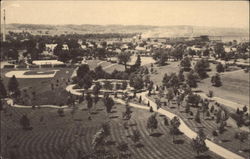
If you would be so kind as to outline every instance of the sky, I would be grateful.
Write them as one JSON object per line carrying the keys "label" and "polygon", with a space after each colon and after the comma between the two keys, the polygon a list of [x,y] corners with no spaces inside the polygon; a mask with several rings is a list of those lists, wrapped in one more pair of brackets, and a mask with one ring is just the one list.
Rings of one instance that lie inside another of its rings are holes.
{"label": "sky", "polygon": [[6,23],[44,24],[97,24],[104,25],[111,24],[134,25],[154,25],[158,26],[173,25],[188,25],[205,26],[226,27],[245,28],[249,28],[249,1],[170,1],[61,1],[35,1],[3,0],[1,3],[1,12],[6,8]]}

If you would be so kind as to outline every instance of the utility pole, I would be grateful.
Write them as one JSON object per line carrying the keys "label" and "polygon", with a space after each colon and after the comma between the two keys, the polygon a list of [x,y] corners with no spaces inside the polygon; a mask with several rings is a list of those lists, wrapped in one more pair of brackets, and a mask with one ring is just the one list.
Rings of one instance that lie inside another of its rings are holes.
{"label": "utility pole", "polygon": [[3,16],[4,14],[3,19],[3,26],[4,24],[3,29],[3,42],[7,41],[6,40],[6,19],[5,14],[5,10],[4,8],[3,13],[4,11]]}

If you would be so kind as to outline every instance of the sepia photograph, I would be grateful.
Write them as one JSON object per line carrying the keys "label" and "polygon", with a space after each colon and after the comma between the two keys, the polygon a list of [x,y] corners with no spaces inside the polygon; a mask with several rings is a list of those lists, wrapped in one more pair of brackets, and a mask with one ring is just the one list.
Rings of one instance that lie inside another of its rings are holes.
{"label": "sepia photograph", "polygon": [[208,1],[196,0],[169,1],[145,0],[134,1],[112,0],[87,1],[82,0],[1,0],[0,67],[0,159],[250,159],[250,92],[250,82],[249,1],[217,0]]}

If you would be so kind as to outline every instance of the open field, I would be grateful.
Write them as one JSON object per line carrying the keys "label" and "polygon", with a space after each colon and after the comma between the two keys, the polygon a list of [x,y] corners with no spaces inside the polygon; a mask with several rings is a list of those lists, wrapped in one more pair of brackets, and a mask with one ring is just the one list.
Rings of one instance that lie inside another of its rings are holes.
{"label": "open field", "polygon": [[[8,147],[18,154],[20,159],[60,159],[58,152],[63,145],[67,145],[74,138],[74,134],[79,133],[84,134],[81,138],[75,141],[66,155],[66,158],[76,158],[78,150],[82,151],[84,153],[91,152],[91,142],[93,135],[97,132],[101,124],[106,120],[110,121],[111,131],[110,143],[107,147],[107,149],[112,151],[116,154],[118,153],[115,145],[122,141],[128,143],[129,147],[129,151],[131,154],[131,159],[144,159],[166,158],[166,156],[170,159],[190,159],[195,158],[195,154],[190,146],[190,141],[186,136],[181,135],[176,138],[180,141],[180,144],[172,144],[172,136],[170,136],[168,127],[163,125],[163,120],[161,116],[157,117],[159,123],[158,128],[155,132],[158,134],[158,137],[149,136],[149,132],[146,128],[146,120],[150,115],[149,111],[132,108],[132,117],[129,122],[129,128],[125,130],[122,123],[125,122],[121,119],[121,115],[125,108],[123,105],[116,104],[108,119],[101,100],[93,109],[97,111],[92,116],[92,120],[88,120],[88,112],[86,108],[86,103],[80,104],[78,109],[72,117],[70,108],[65,109],[65,117],[59,117],[56,109],[21,109],[8,107],[7,113],[3,114],[2,127],[3,137],[7,134],[11,137],[8,143]],[[19,121],[22,114],[27,114],[30,119],[33,130],[29,131],[25,131],[20,128]],[[138,129],[142,137],[140,147],[135,147],[129,136],[131,135],[133,129]],[[211,159],[219,159],[220,157],[208,151],[205,156]]]}
{"label": "open field", "polygon": [[16,71],[11,71],[6,73],[5,76],[9,78],[10,78],[15,75],[16,78],[24,78],[22,79],[30,78],[34,79],[35,78],[53,78],[58,70],[52,70],[48,71],[44,70],[43,71],[39,70],[31,70],[33,71],[25,70],[14,70]]}
{"label": "open field", "polygon": [[[213,87],[211,83],[211,78],[216,72],[216,65],[211,63],[210,64],[211,71],[209,72],[208,73],[209,77],[205,79],[200,81],[198,84],[198,87],[194,90],[200,90],[204,92],[204,93],[208,93],[209,90],[213,90],[215,96],[241,104],[245,105],[249,105],[249,73],[246,73],[242,70],[238,68],[235,68],[235,71],[221,73],[221,77],[222,85],[221,87]],[[168,62],[168,65],[159,67],[158,68],[155,64],[154,69],[158,71],[157,72],[156,74],[149,74],[151,75],[151,79],[155,84],[160,85],[162,84],[162,80],[164,76],[165,73],[170,74],[170,73],[174,73],[178,74],[179,68],[179,66],[178,66],[180,62]],[[150,69],[150,65],[146,65],[149,67]],[[192,64],[194,63],[196,62],[192,62]]]}
{"label": "open field", "polygon": [[[32,92],[36,92],[37,98],[35,103],[40,105],[49,104],[64,105],[67,99],[68,98],[66,98],[68,94],[65,89],[65,88],[69,83],[68,79],[69,80],[71,75],[73,71],[73,68],[62,68],[57,71],[58,72],[53,71],[55,69],[32,69],[32,72],[50,72],[52,71],[55,73],[54,78],[17,78],[17,80],[19,84],[19,88],[21,91],[26,89],[30,97]],[[5,73],[11,71],[7,69],[3,69],[1,73],[2,73],[1,76],[3,79],[4,84],[7,86],[9,80],[10,79],[5,76]],[[54,90],[51,89],[51,84],[53,84],[54,88]]]}
{"label": "open field", "polygon": [[246,73],[242,70],[237,70],[230,72],[228,72],[220,73],[221,77],[222,85],[221,87],[213,87],[211,83],[211,76],[215,74],[216,72],[214,64],[210,64],[210,67],[212,70],[209,74],[210,77],[203,80],[199,83],[198,84],[198,89],[202,90],[204,93],[208,93],[209,90],[213,90],[215,96],[229,100],[238,103],[245,105],[249,105],[249,86],[250,88],[249,81],[249,73]]}

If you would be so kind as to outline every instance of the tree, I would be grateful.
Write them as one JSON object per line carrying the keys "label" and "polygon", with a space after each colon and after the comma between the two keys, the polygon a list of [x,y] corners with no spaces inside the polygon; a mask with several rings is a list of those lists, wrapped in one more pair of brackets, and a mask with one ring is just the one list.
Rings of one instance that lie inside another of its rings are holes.
{"label": "tree", "polygon": [[122,116],[124,120],[129,120],[131,117],[132,111],[131,111],[127,100],[126,103],[125,112],[122,113]]}
{"label": "tree", "polygon": [[7,93],[4,85],[2,79],[0,79],[0,99],[2,99],[6,97],[7,95]]}
{"label": "tree", "polygon": [[197,61],[195,66],[194,69],[197,74],[198,74],[201,79],[208,77],[207,73],[206,72],[209,68],[209,64],[208,60],[204,59],[200,59],[202,60]]}
{"label": "tree", "polygon": [[221,79],[219,74],[218,73],[216,74],[215,75],[211,77],[211,81],[212,85],[218,87],[222,85]]}
{"label": "tree", "polygon": [[198,109],[197,112],[195,116],[195,120],[197,123],[201,123],[200,117],[200,113]]}
{"label": "tree", "polygon": [[154,114],[150,116],[147,121],[147,130],[148,128],[151,132],[151,134],[152,134],[155,128],[156,130],[158,126],[158,122],[156,118],[156,114]]}
{"label": "tree", "polygon": [[178,74],[178,79],[180,82],[184,82],[185,80],[184,73],[183,75],[183,70],[181,69]]}
{"label": "tree", "polygon": [[248,133],[246,132],[239,132],[235,134],[235,138],[239,140],[240,142],[240,146],[239,147],[241,151],[241,143],[245,143],[243,142],[248,139]]}
{"label": "tree", "polygon": [[165,116],[164,119],[164,124],[165,126],[169,126],[169,122],[167,118]]}
{"label": "tree", "polygon": [[18,85],[19,85],[17,80],[14,74],[12,77],[12,78],[9,79],[8,86],[8,90],[11,92],[16,92],[17,88],[18,90]]}
{"label": "tree", "polygon": [[199,102],[201,101],[201,97],[200,96],[196,94],[190,93],[189,95],[188,93],[187,100],[186,102],[193,105],[194,106],[198,107]]}
{"label": "tree", "polygon": [[123,81],[122,84],[121,88],[122,86],[122,90],[125,90],[127,87],[128,83],[125,81]]}
{"label": "tree", "polygon": [[119,153],[119,158],[127,158],[126,155],[127,157],[127,153],[126,153],[128,150],[129,149],[128,144],[123,141],[119,143],[118,142],[117,149],[119,150],[120,154]]}
{"label": "tree", "polygon": [[173,89],[168,89],[168,91],[166,95],[166,97],[168,101],[168,104],[174,97]]}
{"label": "tree", "polygon": [[193,149],[197,154],[198,157],[200,153],[204,153],[204,152],[208,151],[208,147],[206,145],[205,141],[206,137],[202,129],[200,129],[198,133],[197,137],[192,139],[191,145]]}
{"label": "tree", "polygon": [[18,56],[18,51],[15,49],[10,49],[8,52],[8,58],[11,58],[13,60],[18,60],[19,54]]}
{"label": "tree", "polygon": [[208,95],[206,95],[210,98],[212,98],[214,94],[212,90],[209,90]]}
{"label": "tree", "polygon": [[70,54],[68,50],[63,50],[59,53],[58,57],[58,61],[61,61],[65,63],[69,61],[71,59]]}
{"label": "tree", "polygon": [[102,131],[103,129],[103,134],[105,138],[105,139],[111,135],[111,130],[109,129],[111,129],[109,124],[107,121],[106,123],[102,123],[101,126]]}
{"label": "tree", "polygon": [[179,129],[180,123],[180,121],[178,117],[174,116],[170,121],[170,135],[172,135],[173,139],[173,144],[175,141],[175,137],[174,136],[179,134],[180,133]]}
{"label": "tree", "polygon": [[153,55],[153,59],[157,61],[157,63],[161,66],[163,66],[168,59],[168,50],[166,49],[161,49],[163,48],[155,50]]}
{"label": "tree", "polygon": [[82,78],[89,73],[90,69],[88,64],[83,64],[80,66],[79,67],[76,72],[77,73],[77,77],[80,78]]}
{"label": "tree", "polygon": [[180,63],[181,67],[183,67],[184,71],[189,71],[191,66],[191,62],[189,57],[186,56],[186,57],[182,59]]}
{"label": "tree", "polygon": [[98,96],[100,92],[101,87],[102,86],[98,83],[97,82],[93,88],[93,93],[95,97],[94,102],[95,100],[95,104],[98,102],[99,98]]}
{"label": "tree", "polygon": [[224,65],[223,67],[222,63],[218,63],[216,66],[216,71],[219,73],[224,72]]}
{"label": "tree", "polygon": [[12,77],[12,78],[9,79],[8,85],[8,89],[14,96],[15,97],[20,94],[20,91],[18,87],[19,85],[17,80],[14,74]]}
{"label": "tree", "polygon": [[127,69],[127,61],[128,63],[131,59],[131,54],[127,52],[123,52],[121,53],[117,56],[120,63],[124,64],[125,68],[126,71]]}
{"label": "tree", "polygon": [[243,112],[246,113],[248,109],[246,105],[243,107]]}
{"label": "tree", "polygon": [[160,107],[161,109],[161,102],[159,98],[156,98],[155,102],[157,106],[157,111]]}
{"label": "tree", "polygon": [[92,147],[96,152],[99,148],[103,148],[104,142],[105,144],[105,138],[104,131],[105,130],[101,129],[94,135],[92,142]]}
{"label": "tree", "polygon": [[224,57],[225,53],[223,43],[216,43],[215,47],[214,48],[215,54],[217,54],[219,58],[220,58]]}
{"label": "tree", "polygon": [[139,54],[137,57],[137,59],[134,65],[138,68],[139,67],[141,66],[141,58]]}
{"label": "tree", "polygon": [[197,76],[194,72],[193,70],[191,71],[187,74],[187,76],[186,83],[191,87],[196,88],[197,86]]}
{"label": "tree", "polygon": [[178,88],[179,84],[179,81],[177,75],[174,73],[173,72],[170,76],[170,78],[167,84],[167,88],[168,87]]}
{"label": "tree", "polygon": [[141,139],[141,135],[139,131],[137,130],[133,130],[131,137],[131,139],[134,143],[136,146],[137,144],[140,140]]}
{"label": "tree", "polygon": [[87,103],[87,107],[90,113],[90,109],[92,108],[93,104],[93,100],[89,92],[86,97]]}
{"label": "tree", "polygon": [[22,129],[26,130],[30,128],[30,122],[29,118],[25,115],[24,114],[20,120],[20,125],[24,128]]}
{"label": "tree", "polygon": [[106,95],[103,100],[104,104],[106,108],[106,112],[109,113],[111,112],[111,110],[115,103],[114,102],[112,98],[107,95]]}
{"label": "tree", "polygon": [[138,102],[141,103],[142,101],[142,97],[140,95],[139,100]]}
{"label": "tree", "polygon": [[144,87],[144,83],[142,78],[140,76],[133,74],[132,76],[131,74],[130,81],[130,86],[134,87],[135,90],[139,90],[143,88]]}
{"label": "tree", "polygon": [[87,74],[81,79],[80,79],[78,84],[81,88],[82,87],[87,90],[88,89],[91,87],[93,79],[92,78],[89,74]]}
{"label": "tree", "polygon": [[96,75],[96,79],[106,78],[105,77],[106,72],[103,70],[103,69],[101,65],[100,65],[96,67],[94,71]]}

